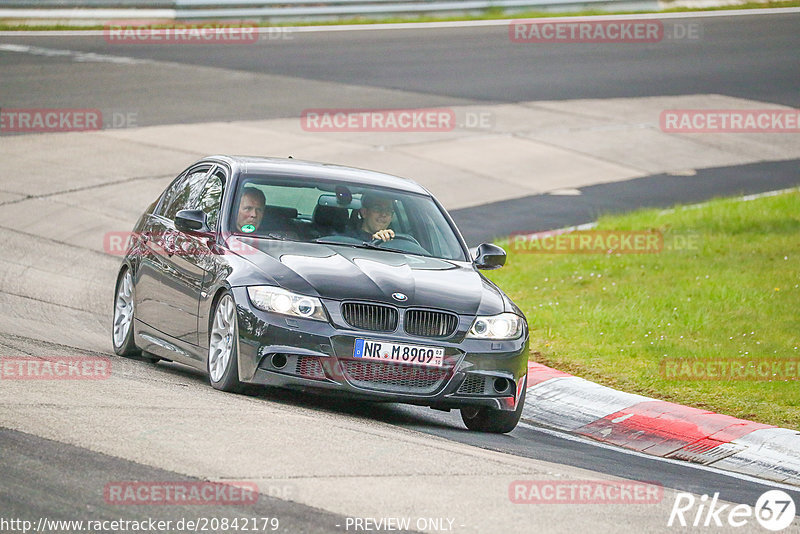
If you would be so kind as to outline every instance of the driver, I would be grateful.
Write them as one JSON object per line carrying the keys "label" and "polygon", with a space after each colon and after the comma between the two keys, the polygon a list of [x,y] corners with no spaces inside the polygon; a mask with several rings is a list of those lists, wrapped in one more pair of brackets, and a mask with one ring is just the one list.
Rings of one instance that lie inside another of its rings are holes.
{"label": "driver", "polygon": [[261,223],[265,211],[266,199],[264,193],[259,189],[252,187],[245,187],[242,194],[239,206],[237,217],[236,230],[251,233],[257,230]]}
{"label": "driver", "polygon": [[361,202],[362,206],[359,211],[360,217],[356,227],[349,232],[350,236],[366,241],[370,241],[375,239],[379,239],[385,242],[391,240],[395,237],[394,231],[388,228],[393,218],[393,200],[386,196],[372,192],[367,192],[362,195]]}

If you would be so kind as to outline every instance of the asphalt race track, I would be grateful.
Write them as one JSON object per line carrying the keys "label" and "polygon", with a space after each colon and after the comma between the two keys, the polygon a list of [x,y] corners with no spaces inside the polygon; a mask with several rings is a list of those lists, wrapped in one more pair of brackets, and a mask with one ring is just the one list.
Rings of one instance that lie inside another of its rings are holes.
{"label": "asphalt race track", "polygon": [[[280,532],[354,532],[353,518],[411,517],[410,530],[468,532],[672,532],[667,523],[677,491],[719,496],[721,501],[754,505],[761,494],[776,485],[711,469],[634,454],[525,424],[504,437],[467,432],[457,414],[399,405],[367,405],[290,392],[258,390],[230,396],[211,389],[205,377],[178,365],[117,358],[110,346],[111,301],[119,257],[104,251],[104,234],[127,229],[177,172],[208,152],[242,152],[323,159],[406,174],[431,188],[452,212],[471,244],[520,229],[539,230],[589,222],[602,213],[800,186],[798,134],[739,134],[688,138],[675,145],[651,123],[666,106],[800,107],[800,13],[675,19],[700,29],[699,39],[648,44],[520,44],[509,42],[507,26],[347,31],[295,31],[250,45],[198,46],[109,44],[101,36],[0,35],[0,108],[90,108],[136,121],[97,132],[0,134],[0,244],[0,356],[83,356],[111,358],[112,377],[99,381],[0,381],[0,532],[13,532],[2,519],[95,519],[280,518]],[[491,114],[493,129],[434,134],[325,134],[302,132],[296,120],[308,108],[448,107]],[[515,505],[509,501],[509,483],[532,480],[648,480],[663,485],[663,499],[654,504]],[[104,499],[104,487],[116,481],[203,481],[255,482],[261,494],[255,505],[125,506]],[[458,166],[478,145],[493,163],[479,170]],[[529,175],[513,176],[518,160],[534,164]],[[736,532],[764,532],[754,521]],[[514,148],[537,149],[530,158]],[[784,488],[800,504],[800,491]],[[439,177],[452,169],[460,180]],[[786,532],[800,532],[797,520]]]}
{"label": "asphalt race track", "polygon": [[[713,93],[797,107],[800,103],[797,81],[797,14],[785,15],[677,19],[673,24],[698,25],[700,38],[649,44],[608,44],[604,45],[511,43],[506,25],[426,30],[413,29],[395,30],[288,32],[247,45],[191,46],[148,44],[108,44],[101,35],[91,37],[3,36],[3,43],[172,63],[199,68],[180,72],[178,81],[174,69],[102,62],[93,66],[91,58],[71,62],[58,55],[1,54],[0,61],[5,75],[0,93],[4,107],[23,108],[50,105],[141,110],[141,125],[298,116],[303,109],[318,107],[385,107],[389,96],[392,107],[600,98],[621,98]],[[234,82],[222,80],[200,67],[232,70],[240,73]],[[84,72],[91,73],[92,90],[87,90]]]}

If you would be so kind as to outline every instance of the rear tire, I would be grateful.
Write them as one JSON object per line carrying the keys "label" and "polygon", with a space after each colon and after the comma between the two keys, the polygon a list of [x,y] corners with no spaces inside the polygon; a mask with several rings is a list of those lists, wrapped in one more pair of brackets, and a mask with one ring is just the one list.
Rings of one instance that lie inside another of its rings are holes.
{"label": "rear tire", "polygon": [[217,301],[211,315],[212,319],[210,327],[207,366],[211,386],[219,390],[229,392],[240,392],[244,388],[238,377],[238,329],[235,303],[232,296],[229,292],[225,292]]}
{"label": "rear tire", "polygon": [[484,432],[499,433],[507,433],[513,430],[517,425],[521,417],[526,395],[526,386],[523,389],[516,407],[515,411],[507,411],[486,407],[466,407],[460,409],[462,420],[469,430]]}
{"label": "rear tire", "polygon": [[135,345],[134,335],[135,308],[133,279],[129,267],[125,266],[121,270],[116,283],[115,290],[114,308],[112,330],[112,343],[115,353],[120,356],[133,357],[141,355],[141,350]]}

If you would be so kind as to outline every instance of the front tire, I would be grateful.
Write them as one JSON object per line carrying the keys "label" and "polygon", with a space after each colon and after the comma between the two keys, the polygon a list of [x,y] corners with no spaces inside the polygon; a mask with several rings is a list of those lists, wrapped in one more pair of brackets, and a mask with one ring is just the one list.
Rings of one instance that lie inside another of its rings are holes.
{"label": "front tire", "polygon": [[231,294],[227,291],[217,301],[212,314],[212,320],[209,337],[209,347],[207,365],[211,387],[219,390],[229,392],[238,392],[242,390],[243,386],[238,377],[238,329],[235,304]]}
{"label": "front tire", "polygon": [[499,433],[507,433],[513,430],[517,425],[521,416],[525,400],[527,387],[523,387],[523,389],[516,407],[515,411],[507,411],[486,407],[466,407],[460,409],[462,420],[469,430],[484,432]]}
{"label": "front tire", "polygon": [[126,266],[121,270],[116,283],[115,290],[114,310],[112,330],[112,343],[115,353],[120,356],[133,357],[141,355],[141,351],[134,343],[134,322],[135,318],[134,289],[133,279],[130,268]]}

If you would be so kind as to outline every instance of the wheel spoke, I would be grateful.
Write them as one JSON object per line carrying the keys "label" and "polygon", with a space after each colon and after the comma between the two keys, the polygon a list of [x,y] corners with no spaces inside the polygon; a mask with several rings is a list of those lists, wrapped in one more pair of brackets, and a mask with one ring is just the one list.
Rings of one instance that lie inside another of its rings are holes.
{"label": "wheel spoke", "polygon": [[209,346],[209,372],[213,381],[217,382],[221,380],[229,365],[233,349],[233,338],[235,334],[235,308],[232,299],[229,295],[225,295],[218,304],[215,312]]}
{"label": "wheel spoke", "polygon": [[116,347],[121,348],[125,342],[129,332],[133,320],[132,277],[129,270],[126,270],[121,281],[120,281],[116,297],[113,330],[113,340]]}

